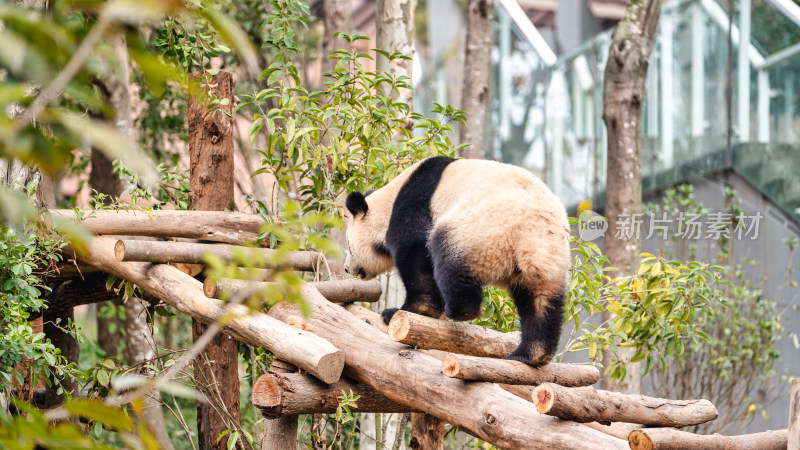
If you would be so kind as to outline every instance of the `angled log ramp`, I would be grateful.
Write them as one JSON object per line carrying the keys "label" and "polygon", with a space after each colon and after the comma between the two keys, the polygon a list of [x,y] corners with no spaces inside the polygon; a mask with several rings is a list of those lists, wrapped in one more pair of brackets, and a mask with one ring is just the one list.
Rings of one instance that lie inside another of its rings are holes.
{"label": "angled log ramp", "polygon": [[[382,294],[382,287],[380,281],[376,279],[367,281],[352,279],[326,281],[312,282],[306,283],[313,286],[328,300],[335,303],[346,303],[358,301],[363,302],[377,302]],[[269,288],[272,283],[231,279],[225,279],[213,280],[207,277],[202,286],[207,297],[220,299],[222,294],[233,295],[244,290],[259,291]]]}
{"label": "angled log ramp", "polygon": [[413,412],[412,408],[389,399],[384,396],[366,384],[356,382],[343,378],[332,384],[324,384],[315,378],[305,374],[295,373],[269,373],[259,378],[253,387],[251,398],[253,405],[261,411],[265,418],[271,419],[302,414],[332,414],[336,412],[343,391],[349,395],[351,391],[355,395],[361,396],[356,402],[357,407],[351,409],[355,412],[377,412],[382,413]]}
{"label": "angled log ramp", "polygon": [[135,283],[146,291],[182,312],[205,323],[212,323],[226,316],[222,328],[223,332],[247,344],[265,347],[281,359],[289,362],[327,383],[333,383],[339,379],[344,363],[344,354],[328,341],[311,333],[293,328],[262,313],[254,312],[243,306],[234,307],[229,312],[224,302],[206,297],[203,292],[202,283],[169,265],[117,261],[114,255],[114,240],[96,236],[89,242],[85,253],[80,255],[81,260],[114,275]]}
{"label": "angled log ramp", "polygon": [[539,385],[543,383],[555,383],[566,386],[589,386],[597,382],[600,376],[599,370],[594,366],[583,364],[552,363],[536,368],[517,361],[452,354],[448,354],[442,361],[441,368],[443,374],[448,377],[468,380],[483,381],[513,385]]}
{"label": "angled log ramp", "polygon": [[602,423],[615,422],[624,422],[663,427],[682,427],[701,424],[717,418],[718,414],[714,405],[707,400],[673,400],[654,398],[641,395],[630,395],[604,390],[597,390],[592,387],[566,387],[551,383],[546,383],[535,388],[532,393],[532,400],[539,412],[563,419],[581,423],[597,421]]}
{"label": "angled log ramp", "polygon": [[[165,263],[204,264],[204,254],[213,254],[226,261],[232,261],[236,252],[254,258],[259,258],[269,264],[279,251],[272,249],[247,247],[227,244],[212,244],[188,242],[162,241],[118,240],[115,245],[115,255],[118,261],[126,261]],[[320,260],[321,255],[314,251],[297,251],[284,254],[282,266],[302,271],[313,271]]]}
{"label": "angled log ramp", "polygon": [[389,325],[389,335],[393,340],[423,349],[432,349],[467,355],[487,357],[502,358],[508,355],[519,345],[521,337],[519,332],[502,333],[482,326],[436,319],[405,311],[398,311],[393,317]]}
{"label": "angled log ramp", "polygon": [[[311,286],[303,286],[302,290],[314,313],[309,321],[316,334],[326,339],[344,351],[346,358],[345,374],[353,380],[367,384],[390,399],[440,418],[482,439],[502,448],[560,448],[567,449],[600,448],[604,449],[627,448],[626,442],[580,425],[540,415],[531,403],[488,383],[468,383],[441,375],[441,362],[433,357],[393,341],[386,335],[351,314],[341,307],[329,302]],[[285,303],[272,308],[268,314],[283,321],[299,314],[296,307]]]}
{"label": "angled log ramp", "polygon": [[648,428],[632,431],[628,437],[630,448],[634,450],[681,450],[685,449],[702,450],[782,450],[787,449],[788,439],[788,433],[786,429],[735,436],[726,436],[717,434],[709,435],[701,435],[669,428]]}
{"label": "angled log ramp", "polygon": [[[252,214],[216,211],[185,211],[163,210],[150,211],[104,210],[94,211],[82,210],[79,223],[97,235],[172,237],[194,239],[233,244],[252,243],[256,241],[264,222],[260,216]],[[79,219],[73,209],[56,209],[49,212],[66,218]]]}

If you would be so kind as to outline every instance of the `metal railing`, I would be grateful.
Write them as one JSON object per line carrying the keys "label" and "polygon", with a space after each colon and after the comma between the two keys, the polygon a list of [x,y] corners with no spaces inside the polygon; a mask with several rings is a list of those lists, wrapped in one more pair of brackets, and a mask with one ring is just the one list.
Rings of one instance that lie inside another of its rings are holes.
{"label": "metal railing", "polygon": [[[679,0],[663,4],[657,40],[650,62],[642,120],[643,142],[642,155],[643,189],[650,192],[694,177],[732,167],[788,213],[800,221],[800,89],[800,8],[790,0],[738,0],[732,13],[715,0]],[[603,204],[606,172],[606,133],[602,118],[602,96],[603,78],[611,35],[608,31],[554,60],[542,46],[541,35],[522,32],[524,21],[502,1],[497,9],[498,23],[492,86],[489,156],[526,167],[544,179],[569,207],[588,199]]]}

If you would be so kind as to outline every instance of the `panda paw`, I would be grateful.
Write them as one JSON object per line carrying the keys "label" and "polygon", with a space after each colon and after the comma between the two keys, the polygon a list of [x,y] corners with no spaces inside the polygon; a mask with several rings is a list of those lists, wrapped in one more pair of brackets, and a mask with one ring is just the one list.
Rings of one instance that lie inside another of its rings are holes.
{"label": "panda paw", "polygon": [[[531,351],[527,349],[518,348],[504,359],[519,361],[534,367],[540,367],[546,365],[552,360],[553,356],[552,354],[548,354],[542,351]],[[536,345],[532,345],[529,347],[537,347]]]}
{"label": "panda paw", "polygon": [[400,309],[396,308],[387,308],[381,313],[384,323],[388,325],[394,315]]}

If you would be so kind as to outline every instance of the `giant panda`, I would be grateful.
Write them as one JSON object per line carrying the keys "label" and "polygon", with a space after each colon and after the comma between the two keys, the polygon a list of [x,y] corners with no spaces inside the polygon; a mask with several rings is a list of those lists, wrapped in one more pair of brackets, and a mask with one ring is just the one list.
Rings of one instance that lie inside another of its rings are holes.
{"label": "giant panda", "polygon": [[[426,159],[411,166],[382,188],[370,193],[351,192],[346,199],[346,233],[349,249],[344,271],[365,279],[370,279],[396,266],[408,294],[401,309],[436,318],[446,317],[458,321],[475,319],[481,315],[482,285],[493,285],[509,291],[518,310],[521,326],[521,344],[506,358],[537,366],[549,363],[557,348],[563,321],[563,310],[569,263],[569,226],[565,207],[541,180],[522,168],[493,161],[451,158],[438,156]],[[387,324],[398,308],[383,310],[382,317]]]}

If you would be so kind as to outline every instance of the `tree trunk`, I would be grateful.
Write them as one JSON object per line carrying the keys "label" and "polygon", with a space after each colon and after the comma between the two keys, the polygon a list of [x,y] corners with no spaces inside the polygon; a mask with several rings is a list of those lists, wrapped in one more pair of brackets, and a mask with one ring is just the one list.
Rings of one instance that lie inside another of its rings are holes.
{"label": "tree trunk", "polygon": [[[234,191],[233,121],[230,115],[235,102],[232,93],[234,85],[232,75],[227,72],[220,72],[211,77],[210,83],[204,86],[214,96],[221,100],[227,100],[228,104],[209,109],[201,99],[190,99],[188,110],[191,191],[188,197],[193,210],[231,210],[235,208]],[[206,385],[204,391],[213,394],[209,400],[217,405],[217,410],[210,403],[197,402],[198,441],[201,448],[226,449],[228,435],[218,440],[219,435],[232,427],[240,428],[240,404],[237,342],[227,336],[217,335],[198,357],[194,365],[195,381]],[[207,326],[194,318],[192,324],[192,334],[195,341],[205,332]],[[196,79],[201,79],[204,75],[196,75]]]}
{"label": "tree trunk", "polygon": [[352,33],[352,0],[323,0],[324,16],[325,35],[323,39],[323,72],[332,72],[338,60],[329,58],[336,49],[347,49],[349,46],[346,40],[334,36],[337,32]]}
{"label": "tree trunk", "polygon": [[599,380],[599,370],[593,366],[582,364],[551,363],[538,368],[533,367],[521,362],[501,359],[475,357],[462,355],[449,354],[442,361],[442,373],[446,376],[460,379],[510,384],[531,385],[538,385],[544,383],[556,383],[566,386],[590,386]]}
{"label": "tree trunk", "polygon": [[[605,239],[605,251],[612,265],[621,271],[616,275],[636,275],[641,244],[639,235],[627,240],[615,235],[621,216],[627,215],[634,223],[641,212],[641,122],[645,83],[649,59],[655,38],[661,0],[631,0],[628,4],[625,15],[614,30],[604,80],[604,109],[603,118],[607,128],[608,138],[606,212],[609,227]],[[602,385],[604,389],[632,393],[640,392],[640,369],[638,364],[628,364],[626,378],[617,385],[607,375],[603,376]],[[632,349],[621,349],[619,356],[628,361],[633,355]],[[607,368],[612,358],[608,351],[603,353],[603,364]],[[610,313],[606,312],[603,317],[604,321],[610,319]]]}
{"label": "tree trunk", "polygon": [[485,158],[486,150],[486,128],[487,106],[489,95],[489,81],[493,33],[493,15],[494,9],[493,0],[469,0],[467,4],[467,24],[463,87],[462,92],[462,109],[466,112],[467,121],[466,125],[461,125],[460,130],[461,144],[471,144],[460,151],[462,157],[481,159]]}
{"label": "tree trunk", "polygon": [[[377,54],[377,70],[387,72],[397,78],[403,76],[407,77],[407,84],[412,85],[413,60],[415,56],[415,45],[414,41],[415,31],[415,12],[417,0],[377,0],[376,19],[376,44],[377,48],[393,53],[398,52],[410,58],[409,60],[399,58],[390,61],[381,54]],[[391,95],[401,102],[411,105],[412,97],[411,90],[401,89],[399,94],[392,92]]]}
{"label": "tree trunk", "polygon": [[[312,308],[312,317],[309,323],[315,334],[328,340],[344,352],[348,378],[370,385],[388,398],[435,416],[501,448],[626,448],[625,442],[580,425],[540,415],[533,404],[505,391],[492,383],[468,383],[441,375],[441,361],[421,352],[395,342],[378,330],[360,320],[341,307],[329,302],[311,286],[302,286],[303,294]],[[280,303],[269,310],[269,315],[285,321],[300,313],[295,306]]]}
{"label": "tree trunk", "polygon": [[439,450],[443,449],[444,426],[446,422],[434,416],[422,413],[411,413],[412,433],[409,446],[411,449],[430,450]]}
{"label": "tree trunk", "polygon": [[800,450],[800,378],[794,378],[791,383],[790,396],[790,409],[788,431],[789,440],[788,438],[788,450]]}
{"label": "tree trunk", "polygon": [[[107,291],[106,298],[107,302],[98,305],[97,311],[104,307],[114,309],[114,314],[110,316],[96,316],[97,336],[97,343],[107,356],[117,357],[122,337],[120,330],[121,326],[118,316],[118,307],[122,305],[121,298],[113,293]],[[123,192],[122,180],[112,172],[113,168],[112,163],[103,153],[96,149],[91,150],[91,168],[89,181],[91,188],[99,193],[111,196],[106,199],[106,203],[110,203],[110,197],[117,197]],[[120,105],[112,102],[112,98],[116,98],[120,102],[118,91],[122,90],[114,88],[120,84],[108,79],[102,90],[104,100],[111,103],[115,108],[118,115],[122,113]],[[127,111],[131,111],[129,101],[126,97]],[[112,91],[117,95],[111,95]],[[103,289],[106,283],[103,281]]]}
{"label": "tree trunk", "polygon": [[716,408],[707,400],[671,400],[648,397],[636,394],[630,395],[610,391],[596,390],[592,387],[566,387],[551,383],[539,385],[532,393],[532,400],[540,413],[549,415],[581,423],[592,422],[624,422],[663,427],[683,427],[697,425],[716,419],[718,415]]}
{"label": "tree trunk", "polygon": [[[152,362],[156,355],[155,341],[145,311],[147,303],[141,299],[132,296],[122,303],[120,298],[111,293],[111,302],[115,308],[115,314],[118,305],[122,304],[125,312],[124,320],[118,320],[116,313],[113,318],[105,319],[98,318],[98,341],[101,347],[105,344],[103,339],[109,339],[109,349],[116,353],[117,343],[121,336],[119,332],[101,336],[107,329],[102,328],[104,320],[116,320],[117,329],[125,329],[125,342],[122,359],[130,366],[143,365]],[[104,99],[114,110],[114,122],[119,130],[128,139],[134,142],[137,138],[133,124],[129,56],[124,35],[119,35],[113,38],[113,46],[121,70],[115,74],[111,71],[99,82]],[[121,194],[124,187],[118,176],[113,173],[113,164],[102,154],[94,148],[92,154],[92,172],[90,181],[93,188],[100,193],[115,197]],[[144,401],[143,418],[150,432],[156,440],[160,448],[169,450],[173,448],[165,427],[160,394],[159,390],[154,390]],[[152,375],[152,371],[142,368],[141,372],[147,375]]]}
{"label": "tree trunk", "polygon": [[778,430],[735,436],[725,436],[717,434],[711,435],[701,435],[682,431],[670,428],[646,428],[632,431],[628,437],[630,448],[634,450],[681,450],[685,449],[702,450],[747,450],[751,449],[766,450],[781,450],[787,448],[787,430]]}

